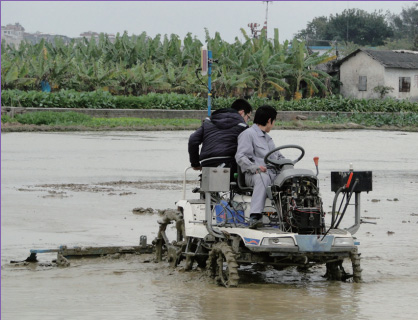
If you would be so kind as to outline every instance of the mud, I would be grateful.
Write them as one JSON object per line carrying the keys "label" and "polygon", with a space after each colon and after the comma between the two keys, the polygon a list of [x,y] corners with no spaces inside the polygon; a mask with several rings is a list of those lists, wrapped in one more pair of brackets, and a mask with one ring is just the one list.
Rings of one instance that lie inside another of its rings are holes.
{"label": "mud", "polygon": [[[363,224],[356,236],[359,242],[364,283],[357,284],[326,281],[322,276],[326,272],[322,266],[303,271],[293,268],[281,270],[246,267],[240,269],[240,287],[229,290],[215,285],[198,268],[186,273],[181,266],[173,270],[164,263],[156,264],[152,256],[132,255],[115,255],[101,258],[71,260],[71,267],[63,268],[55,265],[56,254],[39,255],[40,264],[10,264],[10,260],[24,260],[32,249],[56,248],[61,245],[88,246],[138,245],[140,235],[146,235],[149,243],[157,236],[159,214],[168,208],[175,208],[175,202],[182,197],[182,180],[187,162],[187,139],[191,132],[121,132],[43,133],[1,133],[1,184],[2,200],[1,205],[2,319],[91,319],[102,318],[133,319],[347,319],[416,319],[415,299],[418,294],[418,277],[416,273],[418,262],[418,201],[416,196],[418,184],[418,134],[412,133],[375,131],[307,132],[277,130],[271,133],[277,144],[299,144],[305,148],[306,154],[299,167],[314,169],[312,158],[319,155],[320,185],[326,211],[330,211],[333,196],[330,190],[330,171],[347,170],[351,161],[355,170],[373,170],[373,191],[362,196],[363,219],[377,224]],[[197,172],[189,172],[187,198],[196,198],[190,191],[197,182]],[[175,230],[169,227],[168,233],[174,236]],[[353,222],[348,215],[347,227]]]}

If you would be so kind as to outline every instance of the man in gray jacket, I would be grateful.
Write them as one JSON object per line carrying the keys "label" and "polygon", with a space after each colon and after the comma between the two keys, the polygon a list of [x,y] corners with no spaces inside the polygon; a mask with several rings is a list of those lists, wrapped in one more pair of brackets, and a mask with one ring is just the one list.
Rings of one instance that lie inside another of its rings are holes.
{"label": "man in gray jacket", "polygon": [[[265,155],[276,147],[272,139],[268,134],[273,127],[278,112],[271,106],[264,105],[257,109],[254,119],[254,124],[248,129],[242,132],[238,138],[238,149],[235,158],[242,171],[245,175],[245,181],[246,185],[254,187],[251,202],[250,228],[256,229],[263,226],[262,221],[262,212],[263,214],[266,198],[266,187],[271,185],[278,173],[275,168],[268,168],[264,161]],[[285,157],[278,151],[270,157],[278,159]]]}

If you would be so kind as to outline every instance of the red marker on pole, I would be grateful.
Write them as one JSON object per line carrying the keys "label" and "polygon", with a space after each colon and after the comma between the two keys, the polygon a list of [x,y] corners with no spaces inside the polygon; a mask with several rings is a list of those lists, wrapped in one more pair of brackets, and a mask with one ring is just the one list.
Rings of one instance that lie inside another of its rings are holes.
{"label": "red marker on pole", "polygon": [[319,157],[314,157],[313,159],[315,164],[317,173],[316,176],[318,176],[319,172],[318,167]]}
{"label": "red marker on pole", "polygon": [[353,172],[351,172],[348,179],[347,183],[345,187],[347,190],[349,187],[353,176]]}

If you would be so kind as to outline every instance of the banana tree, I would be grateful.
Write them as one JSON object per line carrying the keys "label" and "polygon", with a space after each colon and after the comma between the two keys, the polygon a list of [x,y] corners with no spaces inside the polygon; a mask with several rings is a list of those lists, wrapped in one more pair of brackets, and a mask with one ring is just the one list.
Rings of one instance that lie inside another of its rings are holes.
{"label": "banana tree", "polygon": [[272,90],[278,92],[283,92],[288,86],[284,78],[288,75],[289,66],[279,60],[279,54],[271,55],[269,46],[265,46],[263,50],[259,50],[251,56],[251,63],[247,69],[247,73],[252,76],[257,93],[259,97],[263,97],[267,96],[268,92]]}
{"label": "banana tree", "polygon": [[139,94],[146,94],[150,92],[154,92],[167,90],[170,88],[170,84],[166,82],[164,78],[164,74],[157,64],[148,61],[141,64],[137,66],[136,71],[138,75]]}
{"label": "banana tree", "polygon": [[318,65],[329,61],[335,59],[335,56],[331,56],[324,54],[320,56],[316,53],[308,55],[304,41],[299,41],[295,38],[292,43],[291,53],[286,61],[290,62],[291,70],[290,68],[288,78],[294,83],[295,87],[293,94],[298,101],[302,96],[300,89],[301,84],[303,80],[309,87],[315,93],[319,92],[319,88],[326,92],[327,88],[322,80],[330,78],[329,74],[314,68]]}
{"label": "banana tree", "polygon": [[106,90],[109,87],[115,85],[116,69],[112,66],[108,64],[104,63],[104,59],[101,58],[97,60],[93,60],[82,63],[74,63],[75,70],[76,70],[74,79],[73,80],[80,91],[92,91],[100,89]]}
{"label": "banana tree", "polygon": [[11,60],[2,57],[1,66],[1,90],[10,89],[23,89],[28,86],[34,83],[34,79],[28,77],[28,68],[25,62],[17,58]]}
{"label": "banana tree", "polygon": [[218,96],[230,96],[228,97],[237,96],[244,96],[244,90],[248,88],[248,84],[252,81],[253,77],[246,72],[242,73],[237,73],[228,71],[227,66],[223,65],[215,70],[216,77],[213,83],[213,87],[216,92]]}

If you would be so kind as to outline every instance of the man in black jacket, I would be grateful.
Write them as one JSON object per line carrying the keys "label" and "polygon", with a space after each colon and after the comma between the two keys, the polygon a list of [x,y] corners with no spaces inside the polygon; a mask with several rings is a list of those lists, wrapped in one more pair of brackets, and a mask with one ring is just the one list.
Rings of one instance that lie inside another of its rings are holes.
{"label": "man in black jacket", "polygon": [[[243,131],[248,128],[247,122],[249,121],[253,107],[244,99],[238,99],[228,108],[220,109],[214,112],[211,117],[205,119],[201,127],[192,134],[189,139],[188,148],[191,166],[196,170],[201,170],[202,167],[216,167],[223,164],[227,167],[231,168],[231,172],[236,172],[235,154],[237,149],[237,137]],[[202,147],[199,156],[199,147],[202,143]]]}

